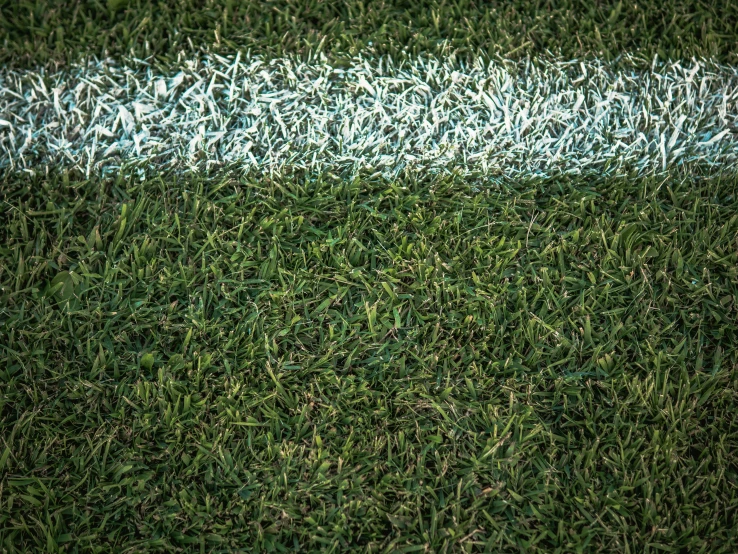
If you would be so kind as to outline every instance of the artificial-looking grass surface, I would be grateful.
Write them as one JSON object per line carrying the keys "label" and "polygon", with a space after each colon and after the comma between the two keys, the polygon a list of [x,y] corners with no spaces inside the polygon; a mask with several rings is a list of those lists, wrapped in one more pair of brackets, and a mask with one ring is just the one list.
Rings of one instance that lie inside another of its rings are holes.
{"label": "artificial-looking grass surface", "polygon": [[738,544],[738,357],[736,353],[736,298],[738,291],[738,183],[735,177],[699,177],[694,169],[668,179],[566,180],[474,189],[461,179],[274,179],[165,177],[140,183],[133,179],[84,180],[62,175],[2,178],[0,195],[0,541],[6,551],[293,550],[583,552],[734,552]]}
{"label": "artificial-looking grass surface", "polygon": [[550,53],[569,59],[590,56],[612,59],[626,52],[650,61],[656,55],[668,60],[708,57],[719,62],[738,63],[735,45],[738,38],[738,3],[728,0],[671,0],[655,2],[572,0],[553,2],[549,0],[478,1],[462,0],[371,1],[275,0],[260,1],[206,0],[0,0],[0,63],[20,66],[71,61],[90,56],[129,55],[161,61],[172,60],[181,52],[192,54],[202,48],[217,52],[249,49],[266,56],[323,52],[330,57],[342,58],[366,51],[398,58],[406,54],[465,55],[516,57]]}

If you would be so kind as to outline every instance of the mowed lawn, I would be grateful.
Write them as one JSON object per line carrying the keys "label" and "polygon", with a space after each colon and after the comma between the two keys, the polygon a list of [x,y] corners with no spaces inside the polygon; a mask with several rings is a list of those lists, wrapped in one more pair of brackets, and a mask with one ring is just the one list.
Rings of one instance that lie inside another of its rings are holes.
{"label": "mowed lawn", "polygon": [[[614,157],[606,173],[575,176],[509,178],[454,166],[439,172],[407,170],[394,176],[344,169],[259,171],[236,165],[211,171],[159,170],[153,162],[141,173],[125,163],[80,172],[62,153],[65,133],[77,141],[82,126],[42,81],[84,59],[97,68],[145,65],[164,77],[179,64],[211,54],[273,60],[325,58],[335,69],[365,60],[480,60],[524,64],[529,60],[588,61],[645,70],[675,61],[729,71],[738,64],[738,3],[723,1],[618,2],[420,0],[416,2],[175,0],[0,0],[0,552],[518,552],[735,553],[738,547],[738,172],[731,158],[737,127],[727,99],[725,113],[706,122],[712,134],[696,137],[672,132],[670,114],[660,105],[663,167],[634,174]],[[685,155],[683,162],[667,164],[666,139],[710,146],[711,159]],[[30,67],[47,96],[22,98],[8,83]],[[68,128],[48,125],[24,142],[52,110]],[[620,139],[613,135],[595,145],[605,151]],[[144,89],[130,80],[131,99]]]}
{"label": "mowed lawn", "polygon": [[398,59],[421,55],[454,56],[482,56],[507,59],[554,55],[569,59],[598,56],[612,61],[625,53],[642,57],[647,66],[656,55],[662,60],[686,60],[708,58],[721,63],[738,64],[738,4],[730,0],[669,0],[665,1],[579,0],[377,0],[370,1],[295,0],[0,0],[0,63],[13,66],[60,65],[86,57],[132,56],[160,64],[206,50],[223,54],[240,50],[269,56],[325,54],[330,59],[349,59],[361,53]]}
{"label": "mowed lawn", "polygon": [[736,299],[738,292],[738,181],[692,168],[668,179],[568,179],[482,187],[451,177],[382,179],[293,176],[281,179],[166,177],[140,182],[133,178],[81,179],[68,174],[2,180],[0,263],[2,352],[2,535],[7,551],[196,549],[223,551],[242,549],[402,551],[405,546],[432,551],[649,551],[730,552],[736,545],[738,430]]}

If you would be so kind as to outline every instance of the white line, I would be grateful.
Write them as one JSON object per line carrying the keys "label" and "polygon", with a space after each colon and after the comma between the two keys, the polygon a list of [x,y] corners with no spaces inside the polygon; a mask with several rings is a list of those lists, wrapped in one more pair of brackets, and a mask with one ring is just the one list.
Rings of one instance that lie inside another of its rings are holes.
{"label": "white line", "polygon": [[704,60],[683,64],[656,64],[649,70],[636,71],[623,62],[616,67],[603,62],[555,61],[477,63],[469,64],[425,58],[402,62],[356,58],[348,67],[333,67],[324,60],[304,63],[285,58],[266,61],[238,55],[234,58],[210,56],[159,69],[144,62],[92,62],[59,72],[0,70],[0,167],[12,170],[37,169],[51,163],[71,165],[90,173],[132,164],[144,169],[191,168],[202,171],[228,163],[262,172],[278,172],[285,168],[336,171],[366,169],[392,174],[407,168],[435,171],[452,168],[463,173],[506,176],[659,171],[688,161],[733,168],[738,156],[738,70]]}

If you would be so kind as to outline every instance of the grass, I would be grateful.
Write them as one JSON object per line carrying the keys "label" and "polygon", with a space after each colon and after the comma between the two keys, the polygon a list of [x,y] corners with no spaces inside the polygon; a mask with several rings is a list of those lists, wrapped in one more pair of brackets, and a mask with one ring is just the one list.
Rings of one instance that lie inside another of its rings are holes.
{"label": "grass", "polygon": [[667,179],[572,179],[476,188],[466,179],[406,176],[399,180],[322,178],[166,177],[141,182],[131,177],[87,180],[57,171],[42,177],[3,176],[0,186],[0,438],[0,541],[5,551],[275,551],[734,552],[738,546],[738,371],[736,302],[738,290],[738,180],[687,168]]}
{"label": "grass", "polygon": [[[472,552],[735,552],[738,548],[738,181],[734,168],[681,167],[662,177],[564,177],[493,185],[476,178],[407,174],[392,181],[370,175],[294,174],[278,178],[250,177],[227,171],[208,176],[163,174],[144,181],[128,174],[87,179],[58,165],[35,175],[0,173],[0,551],[17,552],[267,551]],[[509,57],[546,56],[615,58],[627,52],[642,60],[708,57],[719,63],[737,64],[738,8],[732,1],[672,0],[668,2],[474,2],[466,1],[376,2],[143,0],[0,0],[0,63],[7,67],[66,64],[86,56],[140,57],[163,66],[180,56],[250,50],[264,56],[326,54],[336,65],[356,54]]]}
{"label": "grass", "polygon": [[164,63],[182,52],[191,55],[203,48],[217,52],[251,49],[265,56],[322,52],[335,59],[366,51],[400,57],[411,54],[506,56],[514,58],[550,52],[569,58],[599,56],[610,60],[625,51],[642,57],[649,62],[657,53],[661,59],[689,59],[693,57],[711,57],[716,61],[733,64],[738,61],[735,44],[738,39],[738,5],[732,1],[678,0],[655,2],[592,1],[588,0],[487,2],[452,0],[345,2],[309,0],[274,0],[263,2],[239,2],[231,0],[163,0],[156,2],[139,0],[0,0],[0,63],[19,66],[71,61],[88,55],[152,57]]}

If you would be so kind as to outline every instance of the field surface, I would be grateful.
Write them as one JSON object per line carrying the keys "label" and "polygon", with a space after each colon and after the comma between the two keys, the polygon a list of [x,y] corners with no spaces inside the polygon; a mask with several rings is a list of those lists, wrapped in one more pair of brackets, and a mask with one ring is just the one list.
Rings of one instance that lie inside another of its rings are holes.
{"label": "field surface", "polygon": [[738,12],[731,2],[376,2],[135,0],[0,2],[0,552],[734,552],[738,551]]}

